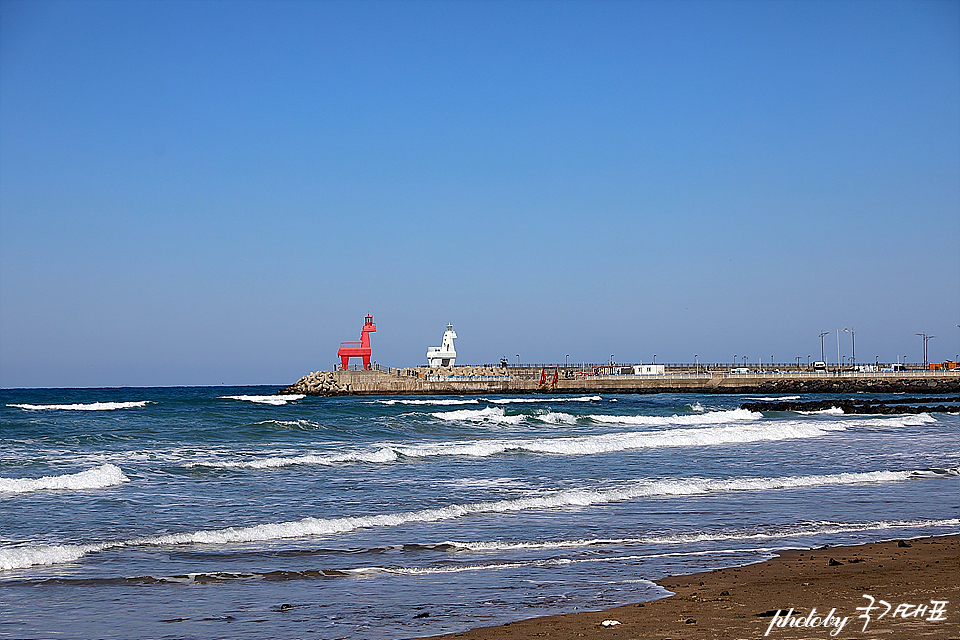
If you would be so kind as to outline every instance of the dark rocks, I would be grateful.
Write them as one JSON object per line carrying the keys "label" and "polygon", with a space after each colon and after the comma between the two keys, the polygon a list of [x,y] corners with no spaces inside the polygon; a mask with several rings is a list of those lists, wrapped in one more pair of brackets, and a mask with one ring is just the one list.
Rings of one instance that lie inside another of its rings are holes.
{"label": "dark rocks", "polygon": [[[796,402],[754,402],[741,404],[741,408],[754,412],[775,411],[824,411],[832,409],[840,409],[846,414],[884,414],[888,415],[899,414],[940,413],[960,413],[960,403],[947,405],[942,403],[937,405],[930,405],[918,404],[935,400],[930,398],[905,398],[896,400],[896,405],[891,402],[865,400],[843,399]],[[950,402],[957,402],[957,399],[950,398]]]}

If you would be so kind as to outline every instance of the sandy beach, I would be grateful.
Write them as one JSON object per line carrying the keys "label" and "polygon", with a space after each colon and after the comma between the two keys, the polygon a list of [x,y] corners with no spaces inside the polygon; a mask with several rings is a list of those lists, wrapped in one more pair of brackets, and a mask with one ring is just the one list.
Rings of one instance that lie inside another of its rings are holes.
{"label": "sandy beach", "polygon": [[600,611],[544,617],[435,637],[467,640],[545,638],[669,639],[673,640],[778,638],[791,640],[821,638],[960,639],[960,535],[940,537],[784,552],[776,558],[748,566],[666,578],[656,582],[676,595],[659,600]]}

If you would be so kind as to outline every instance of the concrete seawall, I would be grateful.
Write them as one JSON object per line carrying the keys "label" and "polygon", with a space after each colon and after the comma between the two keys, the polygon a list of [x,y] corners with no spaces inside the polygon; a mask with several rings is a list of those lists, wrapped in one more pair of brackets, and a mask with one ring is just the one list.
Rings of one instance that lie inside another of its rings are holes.
{"label": "concrete seawall", "polygon": [[278,394],[301,394],[318,396],[355,395],[444,395],[553,393],[558,394],[699,393],[735,394],[830,393],[872,392],[877,393],[960,393],[960,371],[937,372],[917,371],[890,373],[812,373],[808,372],[737,374],[719,372],[701,373],[669,373],[658,375],[611,375],[562,377],[554,383],[550,378],[542,385],[539,369],[462,368],[438,372],[427,368],[394,370],[389,373],[381,371],[320,371],[309,374],[292,385],[280,390]]}

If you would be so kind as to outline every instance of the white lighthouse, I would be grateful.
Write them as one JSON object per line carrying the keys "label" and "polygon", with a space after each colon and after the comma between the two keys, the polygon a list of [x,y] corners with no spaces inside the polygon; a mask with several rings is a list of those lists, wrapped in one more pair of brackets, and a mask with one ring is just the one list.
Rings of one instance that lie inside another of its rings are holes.
{"label": "white lighthouse", "polygon": [[454,340],[457,336],[452,324],[448,324],[442,338],[442,345],[439,347],[428,347],[427,354],[428,363],[430,367],[449,366],[454,366],[456,355],[454,344]]}

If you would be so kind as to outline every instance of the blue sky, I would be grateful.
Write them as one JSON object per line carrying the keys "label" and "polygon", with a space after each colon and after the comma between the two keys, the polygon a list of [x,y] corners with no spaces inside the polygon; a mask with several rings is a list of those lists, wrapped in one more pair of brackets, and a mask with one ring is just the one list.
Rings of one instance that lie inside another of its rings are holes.
{"label": "blue sky", "polygon": [[[309,371],[332,368],[339,341],[357,339],[366,312],[375,315],[374,359],[387,366],[416,366],[450,321],[457,327],[459,363],[522,362],[604,361],[717,362],[747,355],[750,362],[818,357],[821,332],[853,327],[859,361],[921,360],[921,331],[931,335],[930,360],[954,358],[960,346],[960,2],[924,2],[29,2],[0,0],[0,387],[291,383]],[[851,356],[850,335],[841,332],[841,355]],[[826,351],[836,361],[834,333]]]}

